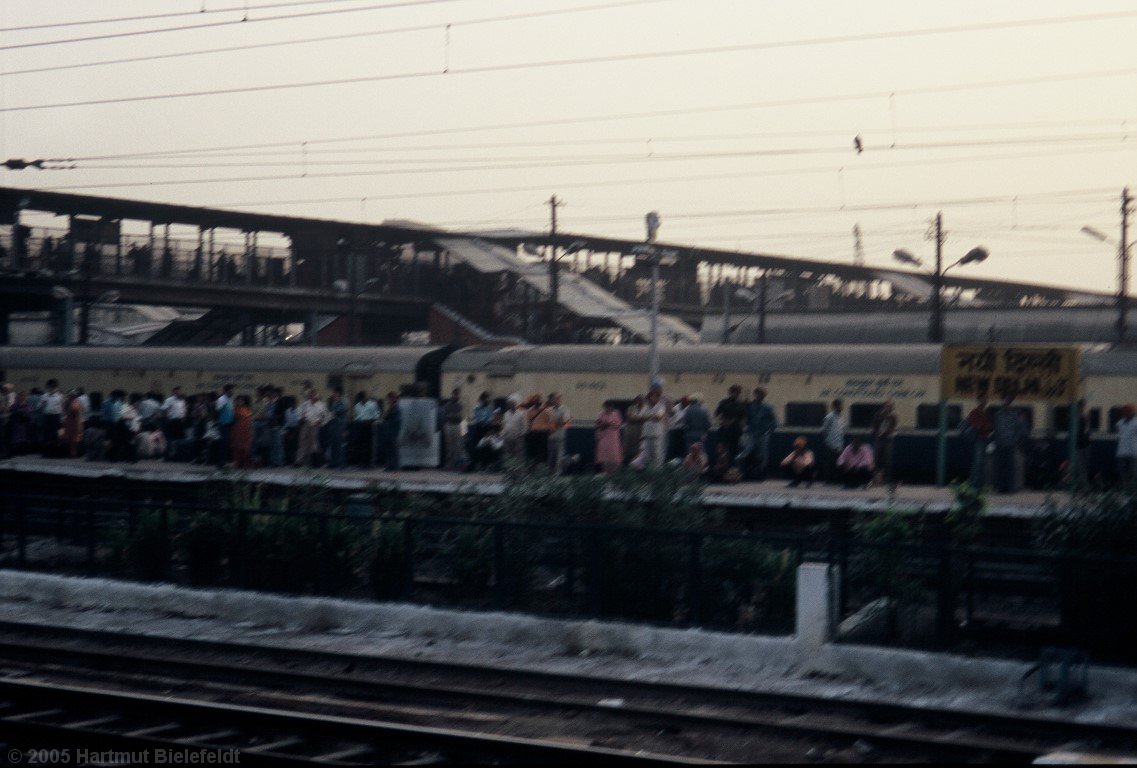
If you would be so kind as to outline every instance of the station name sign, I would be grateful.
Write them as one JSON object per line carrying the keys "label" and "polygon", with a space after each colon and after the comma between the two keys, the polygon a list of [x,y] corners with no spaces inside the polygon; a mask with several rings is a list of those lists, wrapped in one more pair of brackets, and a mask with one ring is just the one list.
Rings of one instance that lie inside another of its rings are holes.
{"label": "station name sign", "polygon": [[941,398],[946,399],[974,400],[983,394],[994,401],[1010,395],[1018,400],[1059,404],[1074,403],[1078,398],[1080,353],[1077,347],[1015,346],[993,345],[984,346],[944,345],[941,357]]}

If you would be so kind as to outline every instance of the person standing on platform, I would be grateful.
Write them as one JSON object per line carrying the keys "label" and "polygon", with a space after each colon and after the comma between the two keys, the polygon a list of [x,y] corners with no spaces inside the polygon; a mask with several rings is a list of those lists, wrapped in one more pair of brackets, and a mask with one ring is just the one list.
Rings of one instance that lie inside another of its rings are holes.
{"label": "person standing on platform", "polygon": [[760,387],[753,390],[753,400],[746,406],[746,431],[750,441],[750,470],[748,474],[752,479],[765,480],[769,464],[771,436],[779,425],[773,409],[766,401],[766,391]]}
{"label": "person standing on platform", "polygon": [[380,444],[383,462],[385,467],[388,471],[394,471],[400,469],[399,450],[399,437],[402,421],[402,415],[398,394],[392,391],[387,393],[386,401],[382,411],[380,426]]}
{"label": "person standing on platform", "polygon": [[45,453],[51,453],[53,448],[59,444],[62,423],[64,411],[64,395],[59,389],[58,381],[54,378],[47,381],[47,390],[40,398],[37,405],[42,421],[42,439]]}
{"label": "person standing on platform", "polygon": [[986,396],[980,396],[975,407],[968,415],[965,421],[966,429],[972,441],[972,461],[968,484],[977,489],[982,489],[987,481],[986,470],[988,450],[994,430],[994,422],[991,416]]}
{"label": "person standing on platform", "polygon": [[666,456],[667,424],[667,406],[663,396],[662,385],[653,384],[648,393],[643,418],[641,451],[644,453],[646,466],[659,467],[664,463]]}
{"label": "person standing on platform", "polygon": [[443,427],[443,468],[454,469],[460,468],[463,462],[463,454],[461,430],[463,418],[463,410],[460,397],[460,390],[456,388],[452,390],[451,397],[443,400],[440,405],[440,415]]}
{"label": "person standing on platform", "polygon": [[468,433],[466,437],[466,452],[471,466],[475,464],[473,458],[479,442],[493,422],[494,414],[494,407],[491,401],[491,395],[489,391],[483,391],[479,396],[477,404],[473,407],[468,425]]}
{"label": "person standing on platform", "polygon": [[[741,399],[742,387],[736,384],[730,386],[727,397],[720,401],[714,414],[719,423],[718,444],[725,446],[732,462],[738,453],[746,412],[746,405]],[[716,448],[716,464],[721,460]]]}
{"label": "person standing on platform", "polygon": [[837,483],[839,479],[837,460],[845,448],[845,436],[847,425],[843,416],[843,400],[836,399],[831,402],[831,409],[824,418],[821,426],[822,448],[822,481],[830,483]]}
{"label": "person standing on platform", "polygon": [[1006,494],[1018,492],[1017,453],[1030,434],[1020,410],[1013,406],[1014,396],[1006,396],[1001,407],[995,416],[993,437],[995,448],[996,472],[996,485],[998,492]]}
{"label": "person standing on platform", "polygon": [[345,465],[345,430],[347,418],[347,406],[343,398],[342,388],[335,387],[329,399],[328,406],[329,417],[325,426],[324,433],[326,444],[325,458],[329,467],[335,469],[342,469]]}
{"label": "person standing on platform", "polygon": [[899,426],[898,416],[895,411],[894,400],[888,399],[874,416],[870,425],[870,430],[874,443],[874,452],[876,460],[878,482],[887,483],[890,489],[895,489],[896,485],[893,469],[893,450],[895,437]]}
{"label": "person standing on platform", "polygon": [[529,430],[526,437],[526,458],[528,463],[534,465],[547,463],[550,449],[550,437],[555,428],[555,418],[552,412],[552,394],[543,405],[539,395],[535,395],[537,403],[531,410]]}
{"label": "person standing on platform", "polygon": [[1077,458],[1073,480],[1079,485],[1087,485],[1089,481],[1090,441],[1091,427],[1086,409],[1086,402],[1083,398],[1078,403],[1078,416],[1076,446],[1076,454]]}
{"label": "person standing on platform", "polygon": [[567,436],[567,430],[572,424],[571,412],[567,405],[563,405],[560,393],[554,392],[549,397],[547,410],[550,414],[552,428],[549,433],[547,455],[549,470],[555,474],[560,473],[563,469]]}
{"label": "person standing on platform", "polygon": [[1116,461],[1119,485],[1126,486],[1132,484],[1136,476],[1137,464],[1137,409],[1132,405],[1127,404],[1121,408],[1121,417],[1118,421],[1116,426],[1118,438],[1116,452]]}
{"label": "person standing on platform", "polygon": [[310,387],[307,391],[307,399],[298,406],[297,413],[299,420],[299,430],[298,445],[295,461],[296,467],[310,467],[313,454],[319,452],[319,438],[320,430],[330,417],[327,408],[320,399],[318,390]]}
{"label": "person standing on platform", "polygon": [[372,452],[373,438],[373,425],[381,417],[378,403],[361,390],[357,395],[352,410],[352,419],[349,431],[351,436],[350,441],[352,449],[351,462],[360,468],[367,469],[373,465],[374,457]]}
{"label": "person standing on platform", "polygon": [[595,419],[595,463],[603,474],[610,474],[623,464],[623,452],[621,442],[621,427],[623,423],[623,419],[615,407],[615,403],[610,400],[606,400],[600,413]]}
{"label": "person standing on platform", "polygon": [[672,407],[668,421],[666,461],[677,460],[682,461],[686,455],[686,449],[684,424],[686,412],[692,403],[689,395],[683,395]]}
{"label": "person standing on platform", "polygon": [[220,437],[217,450],[217,466],[220,470],[228,463],[231,444],[231,432],[235,417],[232,394],[233,390],[233,384],[225,384],[222,393],[213,404],[216,415],[216,427]]}
{"label": "person standing on platform", "polygon": [[638,455],[641,445],[644,417],[646,408],[643,395],[636,395],[632,402],[626,410],[623,437],[623,455],[626,462],[630,461]]}
{"label": "person standing on platform", "polygon": [[697,443],[702,444],[705,457],[705,438],[711,427],[711,420],[710,415],[703,403],[703,396],[701,392],[697,392],[690,395],[690,403],[684,413],[682,426],[684,435],[684,455],[690,454],[691,446]]}
{"label": "person standing on platform", "polygon": [[525,451],[525,436],[528,431],[529,425],[528,412],[521,406],[520,395],[516,393],[509,396],[507,400],[507,407],[502,419],[501,436],[503,440],[503,455],[506,461],[520,461],[524,459]]}
{"label": "person standing on platform", "polygon": [[69,458],[78,458],[79,447],[83,439],[83,407],[76,394],[72,393],[65,402],[65,412],[62,427],[62,439]]}
{"label": "person standing on platform", "polygon": [[230,431],[231,447],[234,466],[238,469],[247,469],[252,466],[253,428],[252,411],[249,396],[241,395],[234,400],[234,421]]}
{"label": "person standing on platform", "polygon": [[185,431],[187,412],[187,405],[180,386],[174,386],[170,395],[162,404],[161,410],[164,417],[165,433],[168,443],[185,438]]}

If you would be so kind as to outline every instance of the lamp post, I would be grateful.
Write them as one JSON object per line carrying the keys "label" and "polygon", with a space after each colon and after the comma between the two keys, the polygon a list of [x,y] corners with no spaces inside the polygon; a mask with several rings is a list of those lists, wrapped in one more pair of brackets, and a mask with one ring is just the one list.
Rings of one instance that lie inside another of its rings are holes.
{"label": "lamp post", "polygon": [[[942,226],[942,213],[937,213],[934,225],[935,255],[935,266],[932,274],[932,288],[930,297],[931,309],[931,316],[929,328],[929,341],[942,344],[944,336],[943,278],[947,271],[957,266],[982,262],[989,258],[989,253],[982,247],[973,248],[962,257],[946,267],[942,266],[942,248],[944,240]],[[898,262],[918,267],[923,267],[923,261],[904,249],[896,249],[892,256]]]}
{"label": "lamp post", "polygon": [[726,325],[726,320],[724,316],[723,344],[729,343],[730,338],[751,316],[758,315],[757,343],[765,343],[765,318],[768,308],[777,303],[794,297],[796,292],[791,289],[785,290],[775,296],[767,298],[765,275],[759,281],[759,293],[755,293],[747,288],[738,288],[733,291],[734,296],[745,301],[751,302],[752,309],[737,322],[731,325]]}
{"label": "lamp post", "polygon": [[651,280],[651,300],[649,370],[649,386],[655,382],[659,374],[658,341],[659,294],[658,289],[660,256],[654,246],[661,220],[657,211],[651,211],[645,215],[646,237],[645,241],[652,267]]}
{"label": "lamp post", "polygon": [[1126,338],[1128,325],[1127,321],[1129,265],[1128,218],[1132,201],[1128,187],[1122,189],[1121,202],[1121,214],[1120,241],[1116,243],[1109,236],[1090,226],[1083,226],[1080,231],[1102,242],[1117,246],[1119,267],[1118,291],[1116,300],[1118,316],[1116,321],[1116,325],[1119,341],[1124,342]]}
{"label": "lamp post", "polygon": [[61,286],[51,286],[51,297],[63,303],[61,318],[60,337],[62,345],[68,346],[73,343],[74,333],[74,294],[68,288]]}
{"label": "lamp post", "polygon": [[[583,240],[575,240],[558,256],[555,240],[550,245],[551,250],[549,265],[549,298],[547,310],[547,320],[546,341],[550,340],[556,326],[557,316],[557,308],[559,304],[559,259],[575,254],[587,246]],[[555,235],[555,208],[554,210],[554,231]]]}
{"label": "lamp post", "polygon": [[378,278],[369,278],[357,290],[352,283],[342,280],[333,281],[333,288],[339,293],[349,295],[349,314],[348,346],[354,346],[357,339],[357,300],[360,296],[374,288],[380,282]]}

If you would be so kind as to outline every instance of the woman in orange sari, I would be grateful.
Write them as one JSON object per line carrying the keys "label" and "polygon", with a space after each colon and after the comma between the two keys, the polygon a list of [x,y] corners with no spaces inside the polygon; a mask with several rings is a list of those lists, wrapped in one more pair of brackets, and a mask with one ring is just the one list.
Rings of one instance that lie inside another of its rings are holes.
{"label": "woman in orange sari", "polygon": [[251,467],[251,452],[253,440],[252,414],[250,404],[250,399],[246,394],[236,397],[234,413],[234,422],[231,429],[231,449],[235,467],[239,469],[246,469]]}
{"label": "woman in orange sari", "polygon": [[62,442],[67,447],[70,457],[74,458],[78,456],[78,450],[83,438],[83,413],[82,404],[73,393],[68,395],[64,408],[64,418],[62,428]]}

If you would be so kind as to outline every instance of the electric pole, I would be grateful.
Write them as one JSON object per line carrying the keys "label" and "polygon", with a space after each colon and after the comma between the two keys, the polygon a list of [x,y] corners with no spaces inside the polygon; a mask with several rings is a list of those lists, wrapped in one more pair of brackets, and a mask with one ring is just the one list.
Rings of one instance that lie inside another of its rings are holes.
{"label": "electric pole", "polygon": [[554,193],[547,202],[550,208],[551,222],[550,229],[551,247],[549,262],[549,297],[547,309],[547,322],[545,336],[545,342],[550,341],[556,326],[559,286],[556,237],[557,233],[557,208],[563,206],[564,202],[559,200]]}
{"label": "electric pole", "polygon": [[1117,302],[1118,306],[1117,328],[1119,342],[1125,342],[1127,334],[1127,317],[1129,266],[1128,239],[1128,220],[1132,199],[1129,193],[1129,188],[1125,187],[1122,191],[1121,200],[1121,213],[1120,240],[1118,246],[1119,272],[1119,281]]}
{"label": "electric pole", "polygon": [[935,269],[933,275],[931,324],[929,338],[932,343],[942,343],[944,338],[942,303],[942,247],[943,243],[942,218],[942,212],[938,212],[934,224],[935,254]]}

